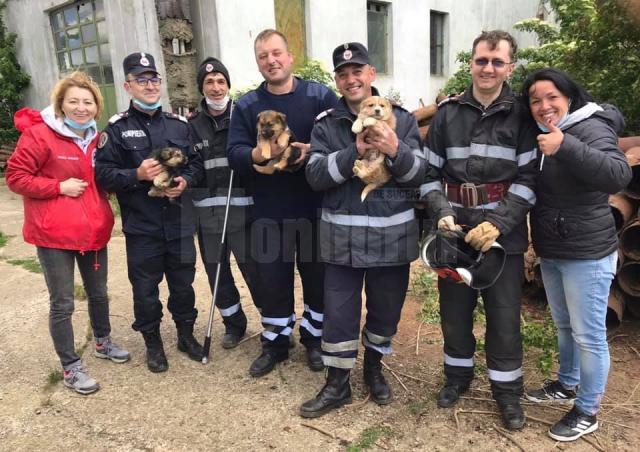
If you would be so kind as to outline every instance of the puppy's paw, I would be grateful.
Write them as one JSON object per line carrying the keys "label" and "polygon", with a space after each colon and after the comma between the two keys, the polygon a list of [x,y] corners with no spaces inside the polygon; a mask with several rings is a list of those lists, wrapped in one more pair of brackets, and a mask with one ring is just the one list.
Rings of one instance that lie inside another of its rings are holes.
{"label": "puppy's paw", "polygon": [[372,117],[368,117],[364,119],[363,124],[364,127],[370,127],[376,124],[377,123],[377,119]]}
{"label": "puppy's paw", "polygon": [[353,133],[357,134],[362,132],[364,128],[363,122],[360,119],[356,119],[353,124],[351,129]]}

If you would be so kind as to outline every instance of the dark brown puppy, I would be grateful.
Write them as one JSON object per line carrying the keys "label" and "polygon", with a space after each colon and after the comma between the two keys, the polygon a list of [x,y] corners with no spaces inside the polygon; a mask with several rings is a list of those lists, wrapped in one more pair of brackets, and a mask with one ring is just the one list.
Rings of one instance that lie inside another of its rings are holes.
{"label": "dark brown puppy", "polygon": [[[265,110],[258,115],[257,130],[257,148],[260,150],[262,157],[268,159],[266,165],[253,165],[255,170],[260,173],[269,175],[277,171],[288,171],[292,172],[298,170],[303,163],[293,164],[301,155],[300,149],[290,146],[290,142],[294,141],[291,132],[286,123],[286,115],[277,111],[269,110]],[[272,158],[270,142],[275,138],[277,145],[286,149],[279,156]]]}
{"label": "dark brown puppy", "polygon": [[[366,197],[370,192],[386,183],[391,177],[390,173],[385,163],[385,155],[377,149],[370,150],[354,162],[353,173],[358,177],[366,184],[361,195],[361,201],[364,201]],[[377,96],[372,96],[361,102],[360,109],[357,118],[352,127],[352,131],[357,134],[362,132],[366,127],[370,127],[374,125],[379,121],[385,122],[395,131],[396,119],[393,113],[391,104],[388,99]]]}
{"label": "dark brown puppy", "polygon": [[163,168],[162,172],[153,179],[153,184],[148,193],[149,196],[156,197],[160,197],[164,196],[163,191],[166,188],[176,187],[178,184],[172,179],[180,174],[180,169],[186,164],[188,159],[179,148],[171,147],[167,147],[158,149],[152,152],[149,157],[155,159],[161,164]]}

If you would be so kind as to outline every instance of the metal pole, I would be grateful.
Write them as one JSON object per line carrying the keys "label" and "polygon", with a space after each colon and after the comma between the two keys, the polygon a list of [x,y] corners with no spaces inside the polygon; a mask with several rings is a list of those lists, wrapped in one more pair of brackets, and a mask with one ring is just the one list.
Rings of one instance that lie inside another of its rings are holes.
{"label": "metal pole", "polygon": [[209,313],[209,317],[206,334],[204,341],[202,363],[207,365],[210,351],[212,327],[219,282],[220,271],[223,255],[225,251],[226,231],[228,219],[234,175],[234,170],[230,170],[230,178],[228,191],[226,201],[225,212],[223,224],[223,228],[217,262],[214,287]]}

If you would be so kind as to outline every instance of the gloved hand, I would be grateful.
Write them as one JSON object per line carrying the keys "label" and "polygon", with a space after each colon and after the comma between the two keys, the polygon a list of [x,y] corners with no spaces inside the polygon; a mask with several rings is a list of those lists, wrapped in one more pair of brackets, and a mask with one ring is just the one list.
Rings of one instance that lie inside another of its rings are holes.
{"label": "gloved hand", "polygon": [[460,225],[456,224],[453,216],[449,215],[449,216],[442,217],[439,221],[438,219],[437,227],[439,230],[452,231],[459,231],[462,229]]}
{"label": "gloved hand", "polygon": [[487,221],[484,221],[469,231],[465,237],[465,242],[470,244],[474,249],[484,252],[488,251],[492,244],[493,244],[500,234],[499,230],[494,225]]}

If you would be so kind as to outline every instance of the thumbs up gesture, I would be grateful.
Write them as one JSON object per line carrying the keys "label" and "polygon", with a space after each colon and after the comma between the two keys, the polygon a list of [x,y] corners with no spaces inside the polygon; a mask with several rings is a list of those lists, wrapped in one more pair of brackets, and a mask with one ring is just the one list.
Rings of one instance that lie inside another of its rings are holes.
{"label": "thumbs up gesture", "polygon": [[547,123],[547,127],[549,130],[549,132],[544,134],[540,134],[537,136],[538,146],[542,153],[549,156],[555,154],[563,142],[564,136],[563,132],[557,127],[549,120]]}

